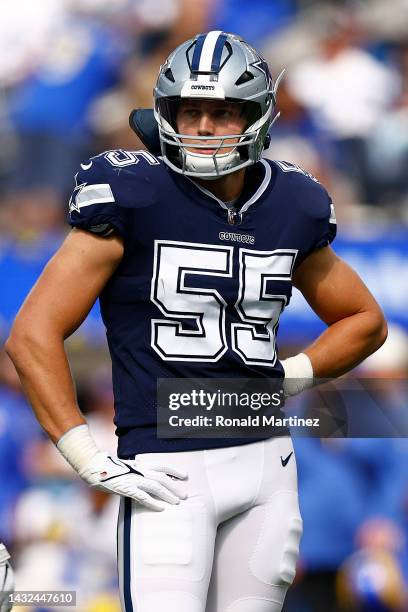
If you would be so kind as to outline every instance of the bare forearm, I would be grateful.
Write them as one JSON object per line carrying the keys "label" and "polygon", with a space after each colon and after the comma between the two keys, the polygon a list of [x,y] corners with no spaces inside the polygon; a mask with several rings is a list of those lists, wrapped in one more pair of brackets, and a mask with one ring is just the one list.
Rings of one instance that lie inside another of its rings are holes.
{"label": "bare forearm", "polygon": [[330,378],[339,376],[352,369],[382,345],[386,337],[387,331],[386,323],[380,313],[369,312],[358,313],[340,320],[332,324],[319,336],[315,342],[304,350],[312,362],[313,370],[315,378]]}
{"label": "bare forearm", "polygon": [[62,339],[54,336],[49,336],[44,332],[41,336],[41,341],[38,337],[29,336],[17,338],[10,337],[6,345],[6,349],[15,366],[20,377],[23,388],[40,424],[55,443],[64,433],[73,427],[85,423],[85,419],[78,408],[74,386]]}

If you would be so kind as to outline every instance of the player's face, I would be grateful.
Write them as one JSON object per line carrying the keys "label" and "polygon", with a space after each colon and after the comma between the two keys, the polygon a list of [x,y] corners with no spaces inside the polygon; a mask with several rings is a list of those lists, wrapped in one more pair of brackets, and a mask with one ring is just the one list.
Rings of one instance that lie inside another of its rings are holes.
{"label": "player's face", "polygon": [[[177,115],[177,126],[179,133],[193,136],[224,136],[236,134],[242,134],[246,127],[247,122],[242,113],[242,105],[229,102],[214,100],[192,100],[190,99],[181,101]],[[217,146],[221,143],[221,139],[219,140],[208,141],[209,148],[201,148],[187,147],[190,152],[212,155],[217,150]],[[200,140],[192,138],[184,139],[183,142],[187,144],[206,144],[206,140]],[[239,141],[239,137],[235,139],[230,139],[224,144],[232,144]],[[219,154],[228,153],[230,149],[225,148],[219,150]]]}

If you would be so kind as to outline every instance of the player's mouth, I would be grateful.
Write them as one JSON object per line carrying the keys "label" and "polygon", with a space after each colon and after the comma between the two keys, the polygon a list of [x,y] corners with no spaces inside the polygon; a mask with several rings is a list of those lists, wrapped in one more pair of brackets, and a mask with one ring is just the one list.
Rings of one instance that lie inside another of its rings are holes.
{"label": "player's mouth", "polygon": [[191,148],[189,146],[189,150],[193,153],[208,155],[213,155],[217,153],[219,154],[224,152],[222,149],[217,146],[215,147],[201,148],[194,148],[192,145]]}
{"label": "player's mouth", "polygon": [[[189,152],[196,154],[206,155],[211,156],[216,155],[218,156],[229,153],[232,150],[228,147],[222,147],[223,142],[221,139],[217,142],[212,141],[207,143],[202,141],[189,142],[187,139],[183,139],[183,142]],[[200,148],[196,147],[200,144]]]}
{"label": "player's mouth", "polygon": [[198,149],[194,149],[192,150],[196,153],[199,153],[207,155],[212,155],[217,152],[217,149],[215,148],[202,148]]}

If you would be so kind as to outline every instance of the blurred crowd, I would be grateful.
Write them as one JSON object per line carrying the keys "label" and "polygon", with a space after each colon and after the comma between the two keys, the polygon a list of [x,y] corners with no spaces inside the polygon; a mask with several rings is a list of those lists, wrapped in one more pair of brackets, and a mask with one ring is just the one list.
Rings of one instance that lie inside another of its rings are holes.
{"label": "blurred crowd", "polygon": [[[0,341],[6,335],[18,307],[66,233],[66,208],[80,162],[106,149],[143,149],[127,123],[131,108],[152,106],[152,90],[161,62],[176,45],[199,32],[215,28],[238,33],[263,52],[274,75],[287,68],[278,95],[279,120],[273,128],[268,157],[297,163],[320,179],[334,199],[339,226],[355,233],[380,231],[389,236],[398,228],[408,232],[408,0],[358,0],[342,2],[310,0],[149,0],[22,0],[2,6],[0,26],[0,199]],[[300,501],[305,525],[297,580],[287,599],[286,612],[334,612],[342,610],[408,610],[408,480],[406,439],[315,439],[295,439],[299,473]],[[120,609],[117,596],[115,535],[117,500],[84,487],[42,434],[23,396],[16,373],[4,353],[0,351],[0,537],[12,550],[18,589],[76,589],[80,612],[115,612]],[[109,362],[96,306],[85,324],[67,343],[81,406],[101,447],[115,450]],[[388,402],[402,406],[406,400],[408,368],[408,334],[404,327],[393,327],[385,349],[362,369],[359,375],[395,379]]]}

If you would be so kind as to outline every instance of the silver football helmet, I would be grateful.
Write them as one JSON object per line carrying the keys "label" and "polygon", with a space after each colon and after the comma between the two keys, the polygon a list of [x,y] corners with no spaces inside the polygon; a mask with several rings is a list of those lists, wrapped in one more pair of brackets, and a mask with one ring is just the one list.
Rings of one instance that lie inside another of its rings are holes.
{"label": "silver football helmet", "polygon": [[[284,70],[273,83],[267,63],[258,52],[238,36],[218,31],[210,31],[182,44],[172,53],[161,67],[154,93],[154,112],[158,127],[162,156],[166,164],[176,172],[189,176],[212,180],[255,163],[259,160],[268,137],[269,128],[279,115],[274,116],[277,89]],[[192,137],[178,132],[176,120],[179,103],[186,99],[224,100],[240,104],[247,124],[245,131],[241,134],[194,137],[194,149],[208,149],[214,140],[214,153],[202,154],[190,151]]]}

